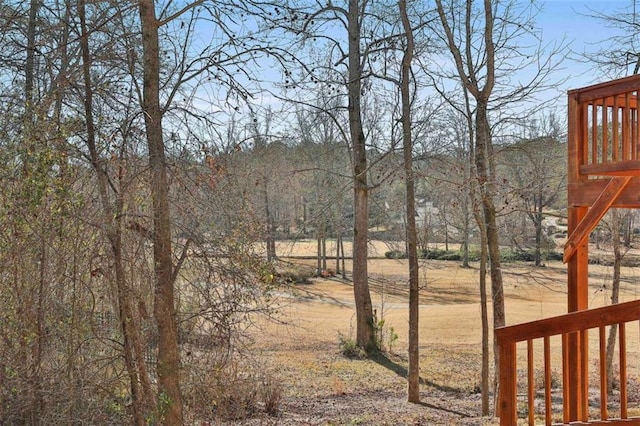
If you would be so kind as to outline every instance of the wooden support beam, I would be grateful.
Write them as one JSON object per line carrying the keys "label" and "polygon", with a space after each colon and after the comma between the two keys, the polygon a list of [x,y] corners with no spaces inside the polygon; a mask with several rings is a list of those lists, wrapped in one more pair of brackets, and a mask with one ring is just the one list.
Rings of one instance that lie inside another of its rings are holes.
{"label": "wooden support beam", "polygon": [[[584,391],[588,380],[588,371],[586,367],[588,363],[588,343],[581,332],[575,332],[564,335],[563,344],[563,355],[566,359],[563,370],[565,378],[564,382],[567,387],[564,393],[564,415],[566,422],[579,421],[585,420],[584,413],[588,406],[588,393]],[[588,309],[588,232],[587,237],[576,241],[576,247],[573,254],[568,260],[567,274],[568,292],[568,312],[576,312]],[[568,217],[568,228],[570,235],[575,234],[580,224],[587,220],[588,209],[585,207],[569,208]]]}
{"label": "wooden support beam", "polygon": [[571,233],[565,246],[563,261],[566,263],[574,254],[578,248],[588,237],[591,231],[596,227],[600,220],[608,210],[626,186],[631,181],[631,176],[626,176],[612,178],[586,214]]}
{"label": "wooden support beam", "polygon": [[[591,179],[579,182],[568,184],[568,207],[588,207],[592,206],[608,184],[611,178],[604,178],[600,179]],[[610,207],[619,208],[640,208],[640,177],[637,176],[632,178]]]}
{"label": "wooden support beam", "polygon": [[[604,162],[600,163],[592,162],[592,164],[582,165],[579,168],[581,175],[598,176],[640,176],[640,160],[629,159],[610,162]],[[629,151],[630,147],[625,148]],[[628,151],[627,154],[622,154],[629,156]],[[620,157],[620,153],[616,154]],[[630,143],[627,139],[627,141],[630,146]]]}

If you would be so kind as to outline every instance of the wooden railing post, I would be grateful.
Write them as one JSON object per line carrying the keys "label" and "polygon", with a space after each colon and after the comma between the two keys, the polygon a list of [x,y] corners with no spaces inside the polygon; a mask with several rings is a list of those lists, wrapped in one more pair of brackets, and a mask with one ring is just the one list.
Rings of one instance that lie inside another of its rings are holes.
{"label": "wooden railing post", "polygon": [[499,401],[498,408],[499,412],[496,414],[500,416],[500,426],[512,426],[517,424],[517,385],[516,342],[509,342],[500,345],[500,362],[499,385]]}

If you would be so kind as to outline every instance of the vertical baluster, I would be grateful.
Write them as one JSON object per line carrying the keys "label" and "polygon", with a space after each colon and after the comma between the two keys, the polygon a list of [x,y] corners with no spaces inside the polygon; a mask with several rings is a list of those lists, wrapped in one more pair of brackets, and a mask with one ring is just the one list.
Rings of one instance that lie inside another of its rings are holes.
{"label": "vertical baluster", "polygon": [[629,115],[630,109],[629,102],[630,104],[629,91],[624,96],[624,105],[622,109],[622,160],[630,160],[630,137],[629,132],[630,126]]}
{"label": "vertical baluster", "polygon": [[626,323],[621,323],[618,325],[619,333],[620,378],[620,415],[622,419],[627,419],[627,374],[626,351]]}
{"label": "vertical baluster", "polygon": [[604,98],[602,108],[602,162],[605,163],[609,161],[609,146],[608,123],[608,113],[607,98]]}
{"label": "vertical baluster", "polygon": [[545,335],[544,340],[544,360],[545,382],[545,426],[551,426],[552,422],[551,390],[552,380],[551,367],[550,344],[550,337]]}
{"label": "vertical baluster", "polygon": [[598,125],[598,115],[597,113],[598,109],[597,100],[594,100],[591,106],[591,164],[598,164],[598,142],[599,138]]}
{"label": "vertical baluster", "polygon": [[588,104],[584,102],[579,103],[580,113],[579,115],[580,119],[576,125],[581,127],[580,130],[582,133],[580,139],[577,143],[578,153],[577,151],[578,156],[579,166],[584,164],[588,164],[589,160],[589,141],[588,136],[589,132],[588,113]]}
{"label": "vertical baluster", "polygon": [[581,386],[579,411],[580,419],[587,422],[589,418],[589,405],[588,401],[589,389],[589,374],[588,351],[589,346],[588,342],[589,338],[589,329],[583,329],[577,333],[579,333],[580,344],[581,348],[580,363],[579,367],[581,372],[581,381],[580,386]]}
{"label": "vertical baluster", "polygon": [[562,367],[563,407],[563,423],[569,423],[569,385],[570,387],[569,368],[568,345],[569,343],[568,334],[564,333],[562,335]]}
{"label": "vertical baluster", "polygon": [[630,112],[631,140],[630,142],[631,146],[631,159],[637,159],[637,141],[638,135],[637,130],[638,132],[637,124],[638,126],[637,119],[637,98],[634,93],[632,100],[630,108]]}
{"label": "vertical baluster", "polygon": [[634,120],[633,125],[634,132],[633,141],[633,149],[635,154],[633,158],[634,160],[638,160],[639,155],[638,151],[640,147],[640,98],[639,100],[640,95],[640,91],[636,91],[633,97],[634,99],[635,109],[633,110],[634,114]]}
{"label": "vertical baluster", "polygon": [[599,330],[600,374],[600,384],[601,412],[600,416],[602,420],[608,420],[608,390],[607,379],[606,356],[606,328],[602,325]]}
{"label": "vertical baluster", "polygon": [[533,342],[531,339],[527,339],[527,359],[528,391],[528,422],[530,426],[535,426],[535,383],[534,370],[533,347]]}
{"label": "vertical baluster", "polygon": [[619,114],[618,97],[617,95],[613,97],[612,122],[612,161],[619,161]]}

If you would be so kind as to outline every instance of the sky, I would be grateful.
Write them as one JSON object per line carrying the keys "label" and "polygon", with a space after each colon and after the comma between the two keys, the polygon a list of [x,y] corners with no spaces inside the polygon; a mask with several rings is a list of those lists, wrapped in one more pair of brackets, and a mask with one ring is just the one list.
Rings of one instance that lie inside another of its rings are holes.
{"label": "sky", "polygon": [[[640,15],[640,0],[538,0],[542,8],[536,20],[536,26],[542,31],[541,36],[544,44],[565,40],[565,44],[569,44],[570,49],[560,67],[554,74],[553,79],[561,82],[557,88],[536,97],[546,105],[551,104],[561,112],[566,108],[566,94],[568,90],[587,86],[609,80],[601,71],[594,70],[592,65],[586,64],[581,54],[586,51],[593,52],[601,48],[600,43],[610,38],[617,31],[589,15],[600,14],[610,15],[624,9],[631,10],[635,1]],[[256,101],[268,105],[280,103],[270,96],[263,93]],[[273,79],[279,81],[281,77],[278,71],[273,71]],[[516,0],[528,4],[531,0]],[[269,68],[265,67],[262,71],[268,73]],[[528,80],[525,72],[523,80]]]}
{"label": "sky", "polygon": [[[545,0],[538,18],[538,24],[543,32],[544,41],[561,40],[564,36],[571,45],[572,53],[568,55],[564,65],[566,74],[571,77],[566,86],[567,90],[597,83],[605,79],[598,70],[593,70],[589,65],[580,63],[576,59],[583,51],[592,52],[599,49],[599,44],[615,34],[617,30],[588,15],[604,14],[609,15],[626,9],[630,10],[633,6],[634,0]],[[640,15],[640,0],[636,0],[638,11]]]}
{"label": "sky", "polygon": [[[620,33],[614,28],[592,16],[597,15],[613,15],[625,9],[628,13],[632,10],[635,1],[640,18],[640,0],[542,0],[538,0],[541,9],[536,19],[535,25],[537,30],[541,31],[540,36],[544,45],[556,43],[562,43],[569,46],[562,62],[550,77],[551,82],[559,82],[556,88],[547,90],[535,96],[538,101],[561,114],[566,111],[567,91],[592,85],[612,79],[601,70],[594,68],[593,63],[588,63],[584,56],[585,52],[595,52],[602,49],[604,43],[614,35]],[[516,0],[528,4],[532,0]],[[522,80],[527,81],[526,71]]]}

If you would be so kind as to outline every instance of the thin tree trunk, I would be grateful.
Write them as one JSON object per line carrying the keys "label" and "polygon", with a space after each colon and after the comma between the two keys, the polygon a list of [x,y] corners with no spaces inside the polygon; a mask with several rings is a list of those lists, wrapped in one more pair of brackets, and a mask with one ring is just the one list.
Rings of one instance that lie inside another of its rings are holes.
{"label": "thin tree trunk", "polygon": [[[611,212],[611,233],[613,245],[614,258],[611,297],[611,305],[619,303],[622,258],[623,258],[619,233],[620,227],[620,213],[614,209]],[[610,328],[607,340],[606,358],[607,380],[607,388],[610,394],[613,390],[613,386],[616,375],[613,370],[613,361],[617,331],[617,326],[613,324]]]}
{"label": "thin tree trunk", "polygon": [[487,288],[486,280],[487,272],[487,257],[488,259],[487,247],[486,228],[479,217],[479,221],[481,233],[479,279],[480,301],[481,312],[482,344],[481,388],[482,408],[482,415],[487,417],[490,413],[489,394],[490,382],[489,377],[490,368],[489,361],[490,357],[489,342],[489,330],[488,311]]}
{"label": "thin tree trunk", "polygon": [[[496,211],[493,199],[495,192],[495,161],[493,157],[493,150],[491,130],[488,113],[488,104],[495,84],[496,48],[494,41],[494,18],[493,13],[494,1],[483,0],[484,24],[483,40],[484,44],[483,64],[477,64],[470,47],[473,42],[472,23],[474,16],[474,1],[467,0],[465,4],[465,30],[463,42],[454,36],[441,0],[436,0],[438,14],[446,36],[448,47],[455,62],[459,78],[465,89],[465,97],[471,94],[475,101],[475,121],[473,125],[475,129],[475,166],[487,237],[493,308],[493,329],[505,325],[505,316],[503,286],[498,232],[496,218]],[[499,354],[494,336],[494,358],[497,375],[499,364]],[[466,47],[462,52],[458,43],[463,43]],[[478,75],[481,70],[487,71],[484,76]],[[485,87],[480,87],[479,82],[483,82]],[[467,103],[467,114],[471,113]]]}
{"label": "thin tree trunk", "polygon": [[319,232],[317,235],[317,261],[316,276],[321,276],[322,274],[322,249],[321,236]]}
{"label": "thin tree trunk", "polygon": [[535,266],[542,266],[542,255],[543,227],[543,194],[539,192],[535,198],[535,202],[534,207],[535,210],[532,216],[535,228],[535,256],[534,260],[535,262]]}
{"label": "thin tree trunk", "polygon": [[341,235],[339,231],[336,240],[336,276],[341,274],[340,261],[340,244],[342,236]]}
{"label": "thin tree trunk", "polygon": [[[32,385],[28,391],[30,395],[30,406],[28,410],[29,421],[33,424],[38,423],[43,409],[42,388],[42,380],[40,376],[42,368],[43,321],[42,300],[44,289],[44,271],[46,258],[46,246],[41,235],[36,258],[39,265],[40,278],[37,282],[37,287],[32,290],[37,300],[30,300],[29,305],[36,303],[24,311],[28,312],[26,319],[29,325],[29,333],[33,333],[37,340],[29,339],[28,351],[30,356],[25,357],[28,374]],[[32,176],[33,171],[38,171],[38,165],[32,163],[32,158],[37,151],[35,128],[36,123],[35,114],[35,64],[37,23],[40,4],[39,0],[31,0],[29,4],[29,18],[27,24],[27,39],[25,65],[24,104],[22,152],[24,156],[23,161],[23,170],[26,182],[39,176]],[[29,192],[24,194],[28,197],[31,196]],[[34,313],[31,308],[36,308]]]}
{"label": "thin tree trunk", "polygon": [[118,309],[121,330],[123,335],[123,354],[126,368],[129,378],[133,407],[134,423],[139,426],[146,424],[146,418],[151,408],[151,397],[150,382],[144,362],[142,342],[138,317],[132,309],[132,293],[127,284],[125,268],[123,264],[121,215],[122,209],[122,194],[118,194],[118,200],[115,213],[111,205],[108,194],[108,177],[101,163],[97,149],[92,100],[93,96],[92,84],[90,75],[91,67],[91,61],[86,20],[86,4],[85,0],[79,0],[78,5],[78,12],[81,28],[81,39],[80,37],[84,90],[84,104],[87,133],[87,145],[92,166],[96,174],[100,199],[103,211],[103,219],[113,258],[116,284]]}
{"label": "thin tree trunk", "polygon": [[[29,18],[27,26],[27,40],[25,64],[25,119],[26,123],[32,126],[34,118],[34,107],[35,75],[36,34],[37,26],[37,20],[40,7],[40,0],[31,0],[29,8]],[[29,131],[31,127],[26,130]]]}
{"label": "thin tree trunk", "polygon": [[[542,251],[541,249],[543,232],[542,225],[542,221],[540,217],[537,217],[535,225],[535,247],[534,262],[535,266],[542,266]],[[540,216],[537,212],[536,216]]]}
{"label": "thin tree trunk", "polygon": [[[504,299],[499,240],[496,217],[496,211],[493,199],[495,192],[495,187],[491,153],[491,141],[490,128],[487,116],[487,105],[478,101],[476,109],[476,166],[480,193],[487,235],[487,243],[489,262],[489,268],[491,280],[491,288],[493,312],[493,329],[497,328],[505,325],[505,314]],[[494,363],[495,367],[494,386],[496,396],[498,391],[499,353],[497,342],[494,334]]]}
{"label": "thin tree trunk", "polygon": [[155,14],[155,2],[151,0],[138,0],[142,30],[143,60],[144,68],[143,107],[151,176],[151,184],[153,215],[153,250],[155,283],[154,306],[154,315],[158,328],[158,358],[157,363],[158,385],[158,404],[159,414],[166,425],[179,425],[183,424],[182,401],[180,389],[180,359],[174,296],[174,286],[171,237],[171,222],[170,218],[167,173],[162,127],[162,114],[159,96],[160,89],[159,80],[160,67],[159,50],[158,23]]}
{"label": "thin tree trunk", "polygon": [[322,269],[327,272],[327,262],[326,241],[326,230],[324,230],[322,236],[321,240],[322,256]]}
{"label": "thin tree trunk", "polygon": [[275,247],[275,241],[273,221],[271,217],[267,184],[267,178],[263,178],[263,194],[265,206],[266,228],[266,242],[267,260],[270,262],[276,259]]}
{"label": "thin tree trunk", "polygon": [[45,235],[40,235],[40,245],[38,257],[39,265],[39,276],[37,292],[36,319],[36,333],[37,339],[35,348],[36,350],[33,362],[34,369],[33,376],[34,396],[35,402],[32,413],[35,417],[36,423],[44,411],[45,405],[43,394],[43,381],[41,375],[43,364],[43,359],[46,340],[45,323],[45,293],[47,289],[47,268],[48,260],[47,243]]}
{"label": "thin tree trunk", "polygon": [[399,0],[398,5],[406,40],[406,45],[402,61],[400,87],[401,95],[402,113],[401,118],[402,124],[406,204],[406,241],[409,270],[409,333],[408,366],[408,401],[414,403],[420,403],[419,369],[419,268],[417,254],[417,236],[415,198],[415,178],[413,168],[413,147],[411,123],[411,109],[410,84],[411,64],[413,56],[414,43],[412,29],[408,17],[406,0]]}
{"label": "thin tree trunk", "polygon": [[347,279],[346,275],[346,271],[345,262],[346,264],[345,257],[344,244],[344,240],[341,236],[340,243],[341,251],[342,259],[341,257],[342,269],[342,276],[343,280],[346,280]]}

